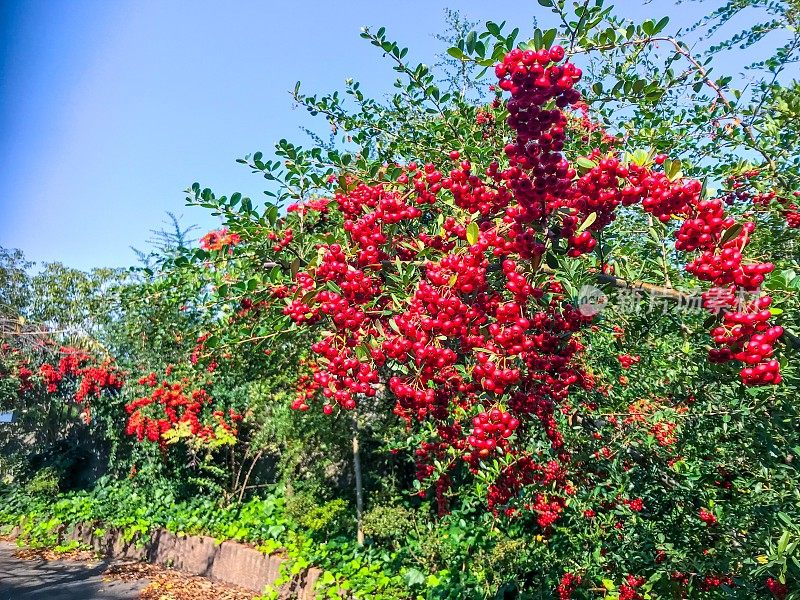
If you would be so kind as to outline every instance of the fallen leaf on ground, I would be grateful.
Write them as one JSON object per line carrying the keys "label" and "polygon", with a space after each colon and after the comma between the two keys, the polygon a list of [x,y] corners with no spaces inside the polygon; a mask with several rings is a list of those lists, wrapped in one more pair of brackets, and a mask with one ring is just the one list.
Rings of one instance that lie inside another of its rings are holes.
{"label": "fallen leaf on ground", "polygon": [[52,561],[56,560],[79,561],[92,561],[97,559],[97,554],[93,551],[77,549],[64,552],[57,552],[50,549],[19,548],[11,554],[16,558],[22,560],[35,560]]}
{"label": "fallen leaf on ground", "polygon": [[140,595],[140,600],[252,600],[256,595],[251,591],[235,586],[211,581],[205,578],[191,575],[147,563],[135,562],[126,562],[111,565],[104,574],[104,579],[113,579],[127,581],[146,579],[152,580],[142,591]]}

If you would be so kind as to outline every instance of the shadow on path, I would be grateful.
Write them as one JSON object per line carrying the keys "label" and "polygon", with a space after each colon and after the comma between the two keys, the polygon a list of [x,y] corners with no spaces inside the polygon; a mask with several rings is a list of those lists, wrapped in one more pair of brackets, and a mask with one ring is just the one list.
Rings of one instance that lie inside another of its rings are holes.
{"label": "shadow on path", "polygon": [[103,581],[103,573],[108,566],[109,562],[87,563],[64,561],[22,560],[14,558],[12,554],[17,547],[12,543],[0,542],[0,600],[133,600],[139,598],[139,591],[146,585],[147,581],[126,582],[122,581]]}

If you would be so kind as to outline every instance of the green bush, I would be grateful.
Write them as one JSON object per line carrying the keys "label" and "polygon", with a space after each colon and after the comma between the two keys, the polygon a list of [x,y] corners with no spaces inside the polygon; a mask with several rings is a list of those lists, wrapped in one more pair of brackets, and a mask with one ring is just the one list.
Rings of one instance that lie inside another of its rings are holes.
{"label": "green bush", "polygon": [[414,529],[414,513],[406,507],[400,506],[376,506],[365,514],[363,520],[363,530],[365,535],[378,543],[398,547]]}
{"label": "green bush", "polygon": [[326,532],[330,534],[342,533],[348,530],[352,530],[353,519],[348,517],[348,503],[341,498],[322,503],[310,494],[306,493],[300,493],[287,498],[285,508],[287,517],[312,535],[322,532]]}
{"label": "green bush", "polygon": [[60,490],[60,483],[58,473],[54,467],[46,467],[36,473],[30,481],[24,487],[26,493],[32,496],[38,496],[51,498],[57,496]]}

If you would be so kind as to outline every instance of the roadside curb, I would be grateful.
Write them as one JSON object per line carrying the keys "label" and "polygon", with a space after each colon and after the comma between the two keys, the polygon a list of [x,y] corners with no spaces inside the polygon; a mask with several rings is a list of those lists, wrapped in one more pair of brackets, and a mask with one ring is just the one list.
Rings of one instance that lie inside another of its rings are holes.
{"label": "roadside curb", "polygon": [[[125,540],[121,529],[104,528],[87,523],[80,523],[73,526],[66,526],[59,533],[59,543],[74,541],[84,544],[106,557],[116,559],[132,559],[178,570],[187,574],[202,576],[214,581],[230,584],[261,593],[279,578],[281,565],[287,560],[279,555],[265,554],[252,547],[233,541],[218,542],[213,538],[206,536],[177,535],[164,529],[155,530],[143,543],[141,539]],[[310,568],[278,588],[279,600],[315,600],[314,586],[322,573],[318,568]],[[16,526],[10,533],[10,539],[18,539],[22,530]]]}

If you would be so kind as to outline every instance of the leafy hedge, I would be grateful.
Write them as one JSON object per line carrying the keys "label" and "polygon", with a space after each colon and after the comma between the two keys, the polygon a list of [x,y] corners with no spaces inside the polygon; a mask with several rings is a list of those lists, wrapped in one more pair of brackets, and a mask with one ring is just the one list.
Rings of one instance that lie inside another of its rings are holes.
{"label": "leafy hedge", "polygon": [[402,598],[405,585],[394,553],[358,549],[351,536],[343,534],[341,517],[347,505],[340,499],[307,510],[309,503],[285,498],[284,490],[279,488],[264,496],[253,498],[242,504],[223,506],[208,497],[199,497],[189,501],[178,501],[170,490],[134,487],[130,483],[101,480],[94,490],[55,495],[38,493],[42,489],[41,479],[26,489],[8,488],[0,497],[0,524],[6,533],[14,526],[22,526],[19,543],[35,547],[59,547],[59,533],[63,528],[85,523],[94,524],[99,532],[112,528],[121,530],[124,540],[143,543],[153,531],[162,528],[178,535],[205,535],[213,537],[220,542],[230,540],[254,545],[266,554],[278,552],[289,556],[277,585],[313,564],[325,569],[319,583],[334,597],[337,589],[358,589],[357,597],[374,598]]}

